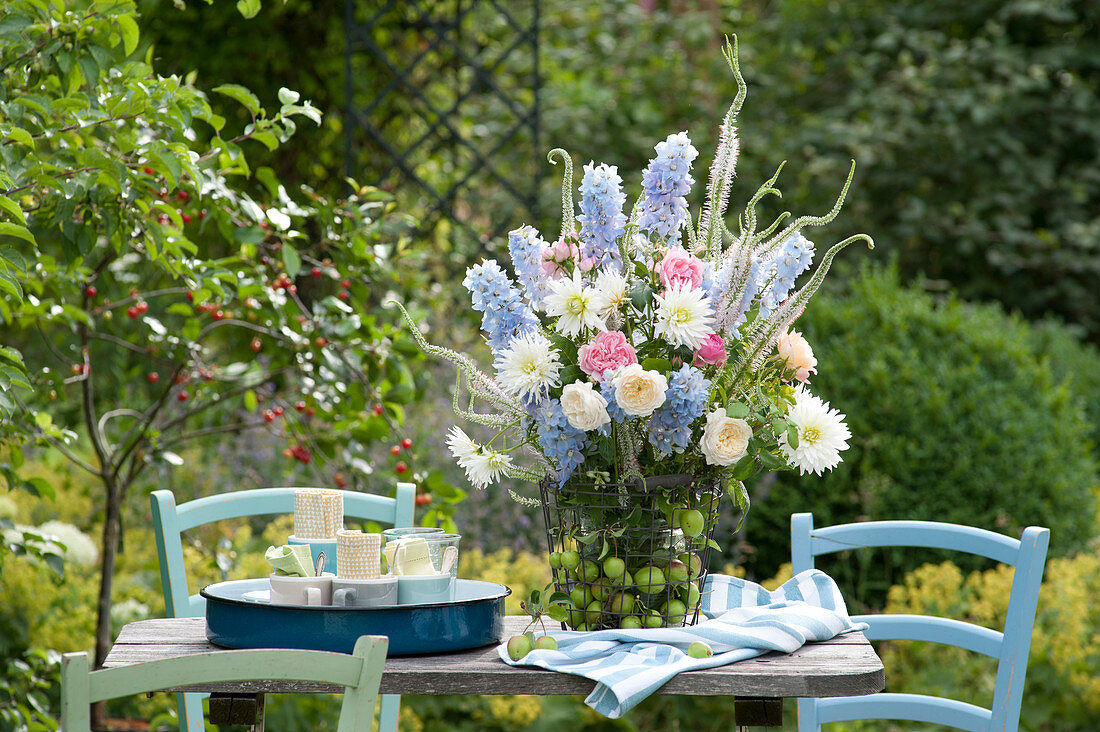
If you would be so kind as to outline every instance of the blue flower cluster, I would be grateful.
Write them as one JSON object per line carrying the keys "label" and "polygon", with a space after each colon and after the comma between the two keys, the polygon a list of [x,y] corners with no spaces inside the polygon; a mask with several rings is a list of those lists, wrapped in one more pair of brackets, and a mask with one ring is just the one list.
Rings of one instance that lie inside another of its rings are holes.
{"label": "blue flower cluster", "polygon": [[678,236],[681,229],[690,219],[686,197],[694,181],[690,173],[692,162],[699,154],[684,131],[670,136],[655,146],[657,155],[650,162],[643,174],[643,205],[639,220],[640,230],[648,232],[656,231],[661,238],[666,241]]}
{"label": "blue flower cluster", "polygon": [[582,225],[581,258],[591,257],[597,260],[598,266],[618,262],[619,254],[615,241],[625,232],[627,218],[622,209],[626,198],[622,188],[622,179],[617,173],[617,167],[591,162],[584,167],[584,174],[580,188],[581,197],[579,221]]}
{"label": "blue flower cluster", "polygon": [[610,417],[616,422],[621,422],[626,420],[628,416],[617,403],[615,395],[615,389],[609,377],[600,386],[600,390],[601,394],[607,402],[607,410]]}
{"label": "blue flower cluster", "polygon": [[557,475],[559,486],[565,483],[585,460],[584,451],[588,443],[585,432],[570,425],[564,414],[559,399],[552,399],[545,402],[537,411],[535,417],[539,442],[545,455],[557,462],[559,469]]}
{"label": "blue flower cluster", "polygon": [[524,288],[528,297],[532,302],[541,303],[551,294],[547,279],[541,273],[543,250],[550,245],[539,236],[538,231],[533,227],[526,225],[509,233],[508,248],[517,276]]}
{"label": "blue flower cluster", "polygon": [[764,318],[769,316],[787,297],[794,287],[796,278],[808,269],[812,263],[815,249],[814,244],[798,231],[782,241],[774,256],[769,260],[760,264],[756,280],[756,287],[761,288],[759,317]]}
{"label": "blue flower cluster", "polygon": [[474,309],[483,313],[482,330],[486,333],[490,347],[495,356],[506,349],[513,338],[524,333],[538,333],[539,324],[536,315],[524,301],[508,276],[499,266],[495,260],[487,260],[469,268],[463,284],[470,291]]}
{"label": "blue flower cluster", "polygon": [[681,452],[692,443],[691,423],[703,414],[707,405],[711,381],[705,378],[700,370],[686,363],[677,371],[671,373],[664,403],[652,416],[649,427],[649,441],[663,457],[675,452]]}

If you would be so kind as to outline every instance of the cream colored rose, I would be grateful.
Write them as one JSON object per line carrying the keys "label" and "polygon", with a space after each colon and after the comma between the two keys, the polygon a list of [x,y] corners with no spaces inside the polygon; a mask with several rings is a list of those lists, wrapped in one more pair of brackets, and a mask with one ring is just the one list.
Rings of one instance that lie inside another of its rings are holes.
{"label": "cream colored rose", "polygon": [[779,355],[786,363],[788,367],[796,370],[795,378],[799,381],[804,382],[808,380],[810,373],[816,373],[817,361],[810,346],[801,333],[794,331],[790,331],[779,337],[777,343],[777,350]]}
{"label": "cream colored rose", "polygon": [[640,364],[631,364],[617,371],[614,378],[615,394],[616,403],[630,416],[648,416],[664,403],[667,386],[666,377],[658,372],[644,370]]}
{"label": "cream colored rose", "polygon": [[752,429],[745,420],[730,418],[722,408],[718,407],[707,416],[707,423],[700,442],[700,447],[706,459],[707,464],[723,466],[731,465],[745,455],[748,442],[752,434]]}
{"label": "cream colored rose", "polygon": [[598,428],[610,421],[605,398],[594,390],[591,382],[575,381],[574,383],[566,385],[563,390],[560,401],[563,413],[570,425],[577,429],[587,431]]}

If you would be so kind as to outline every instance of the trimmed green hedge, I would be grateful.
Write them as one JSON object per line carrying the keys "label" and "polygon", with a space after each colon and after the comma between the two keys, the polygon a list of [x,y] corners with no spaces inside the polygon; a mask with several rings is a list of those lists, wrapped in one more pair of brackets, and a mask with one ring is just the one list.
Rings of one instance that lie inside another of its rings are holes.
{"label": "trimmed green hedge", "polygon": [[[1037,343],[1057,341],[1063,354],[1070,351],[1066,338],[1038,339],[1029,325],[993,306],[967,304],[952,297],[934,297],[917,287],[901,287],[896,271],[864,268],[838,292],[821,292],[798,325],[815,349],[821,373],[812,378],[812,391],[846,413],[853,436],[841,466],[822,478],[784,473],[770,486],[760,483],[744,536],[754,550],[745,558],[750,574],[767,577],[789,556],[789,517],[793,512],[812,511],[819,526],[862,519],[914,519],[946,521],[982,527],[1015,536],[1028,524],[1051,528],[1051,557],[1081,550],[1096,531],[1096,496],[1100,481],[1083,404],[1095,402],[1097,396],[1072,387],[1038,350]],[[928,556],[921,552],[858,552],[821,567],[841,578],[859,582],[861,590],[883,589]],[[1100,361],[1092,350],[1074,349],[1074,368],[1092,372],[1075,383],[1094,390]]]}

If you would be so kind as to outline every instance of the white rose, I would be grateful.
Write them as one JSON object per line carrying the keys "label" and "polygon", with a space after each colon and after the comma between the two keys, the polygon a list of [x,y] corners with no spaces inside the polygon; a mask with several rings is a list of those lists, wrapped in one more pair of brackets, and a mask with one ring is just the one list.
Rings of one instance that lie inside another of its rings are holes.
{"label": "white rose", "polygon": [[803,336],[798,331],[789,331],[785,334],[778,337],[777,350],[778,354],[786,363],[788,367],[796,370],[795,378],[799,381],[804,382],[808,380],[810,373],[816,373],[817,361],[810,346]]}
{"label": "white rose", "polygon": [[752,434],[752,429],[745,420],[730,418],[722,408],[718,407],[707,416],[707,423],[700,442],[700,447],[706,459],[707,464],[723,466],[731,465],[745,455],[748,442]]}
{"label": "white rose", "polygon": [[607,401],[601,395],[594,391],[592,383],[577,381],[564,387],[560,401],[563,413],[570,425],[577,429],[588,431],[599,427],[610,422],[610,417],[607,411]]}
{"label": "white rose", "polygon": [[667,384],[666,377],[658,372],[645,370],[638,364],[631,364],[617,371],[614,377],[615,397],[618,404],[627,415],[647,417],[664,403]]}

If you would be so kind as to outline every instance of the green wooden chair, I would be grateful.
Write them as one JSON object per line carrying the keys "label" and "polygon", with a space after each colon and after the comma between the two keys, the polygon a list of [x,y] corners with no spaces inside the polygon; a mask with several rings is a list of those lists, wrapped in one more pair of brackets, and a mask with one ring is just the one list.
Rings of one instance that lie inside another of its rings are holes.
{"label": "green wooden chair", "polygon": [[[178,505],[172,492],[165,490],[154,491],[151,495],[153,519],[167,617],[204,617],[206,600],[197,594],[190,594],[183,557],[182,532],[220,520],[274,514],[293,514],[295,487],[276,487],[232,492],[203,497]],[[415,502],[415,486],[410,483],[398,483],[395,499],[344,490],[344,515],[348,518],[375,521],[397,527],[404,527],[413,525]],[[178,694],[178,708],[181,732],[203,732],[204,726],[201,693]],[[395,732],[397,728],[400,695],[383,695],[380,731]]]}
{"label": "green wooden chair", "polygon": [[130,666],[91,671],[89,656],[86,652],[67,653],[62,656],[61,679],[62,729],[66,732],[90,732],[90,705],[95,702],[199,682],[225,682],[255,680],[291,680],[335,683],[345,687],[338,727],[339,732],[369,731],[373,724],[375,705],[388,647],[388,638],[384,636],[362,636],[357,641],[352,654],[298,650],[248,650],[222,651],[164,659]]}

